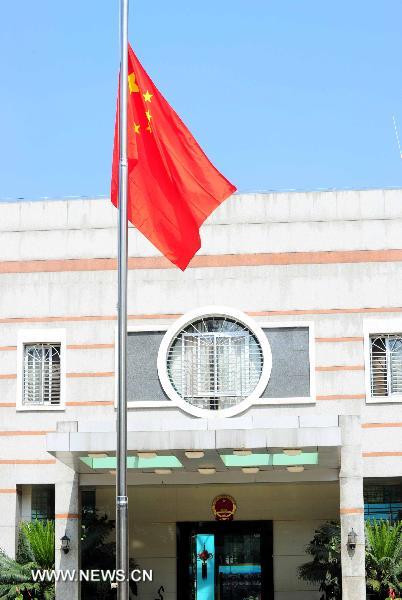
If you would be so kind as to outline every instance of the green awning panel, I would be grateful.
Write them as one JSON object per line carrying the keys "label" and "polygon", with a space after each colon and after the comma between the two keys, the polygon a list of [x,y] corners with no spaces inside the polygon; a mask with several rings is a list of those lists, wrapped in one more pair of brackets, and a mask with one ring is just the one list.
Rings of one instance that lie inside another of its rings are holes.
{"label": "green awning panel", "polygon": [[296,456],[289,456],[283,453],[272,454],[264,453],[251,454],[246,456],[228,455],[221,455],[221,458],[226,467],[232,467],[275,466],[311,465],[315,465],[318,464],[318,452],[303,452]]}
{"label": "green awning panel", "polygon": [[[153,458],[140,458],[136,456],[131,456],[127,457],[127,469],[148,469],[171,468],[179,468],[183,466],[176,456],[167,455],[169,456],[157,456]],[[80,457],[80,460],[85,464],[92,469],[102,469],[111,470],[116,469],[116,457],[104,457],[100,458]]]}

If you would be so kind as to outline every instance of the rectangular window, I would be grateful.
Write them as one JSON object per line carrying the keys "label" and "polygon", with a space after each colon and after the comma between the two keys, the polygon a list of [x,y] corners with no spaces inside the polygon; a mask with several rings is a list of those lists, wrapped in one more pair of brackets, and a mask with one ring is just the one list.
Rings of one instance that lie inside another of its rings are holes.
{"label": "rectangular window", "polygon": [[195,334],[183,334],[182,359],[182,364],[187,365],[187,369],[183,369],[183,388],[185,397],[235,397],[244,395],[250,384],[249,349],[249,335],[245,333],[234,334],[220,333],[211,333]]}
{"label": "rectangular window", "polygon": [[24,351],[23,388],[23,405],[60,405],[61,389],[61,363],[60,358],[61,352],[61,348],[60,344],[52,344],[38,343],[36,344],[24,344]]}
{"label": "rectangular window", "polygon": [[17,396],[16,406],[18,411],[65,411],[66,371],[66,329],[43,329],[34,329],[20,330],[18,334],[17,357],[17,384],[16,388]]}
{"label": "rectangular window", "polygon": [[32,485],[31,512],[31,520],[54,520],[55,514],[55,492],[54,485]]}
{"label": "rectangular window", "polygon": [[402,334],[389,334],[370,335],[370,361],[371,393],[371,397],[379,397],[402,396]]}
{"label": "rectangular window", "polygon": [[368,483],[364,485],[364,507],[366,520],[375,519],[384,519],[393,522],[402,520],[402,487],[401,483],[389,484]]}

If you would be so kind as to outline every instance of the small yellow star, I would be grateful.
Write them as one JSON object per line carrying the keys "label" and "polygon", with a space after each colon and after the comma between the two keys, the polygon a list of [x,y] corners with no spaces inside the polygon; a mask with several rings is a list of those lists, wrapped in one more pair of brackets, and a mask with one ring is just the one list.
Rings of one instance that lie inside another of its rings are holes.
{"label": "small yellow star", "polygon": [[151,100],[153,96],[153,94],[152,94],[147,90],[143,95],[145,102],[151,102]]}
{"label": "small yellow star", "polygon": [[149,111],[148,109],[146,112],[146,114],[145,112],[148,122],[150,122],[152,118],[152,116]]}
{"label": "small yellow star", "polygon": [[132,74],[128,75],[128,82],[129,86],[130,94],[134,92],[139,92],[139,88],[136,82],[136,78],[134,73],[130,73]]}
{"label": "small yellow star", "polygon": [[139,134],[140,132],[140,124],[138,124],[134,123],[134,130],[136,134]]}
{"label": "small yellow star", "polygon": [[150,125],[149,123],[146,129],[148,131],[151,133],[152,133],[152,130]]}

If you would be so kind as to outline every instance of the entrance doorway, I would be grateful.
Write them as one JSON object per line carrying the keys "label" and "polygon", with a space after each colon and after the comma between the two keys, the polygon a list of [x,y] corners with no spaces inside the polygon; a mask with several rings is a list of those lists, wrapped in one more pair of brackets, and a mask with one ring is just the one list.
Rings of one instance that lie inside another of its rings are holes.
{"label": "entrance doorway", "polygon": [[177,597],[183,600],[273,600],[272,521],[223,521],[213,522],[177,523]]}

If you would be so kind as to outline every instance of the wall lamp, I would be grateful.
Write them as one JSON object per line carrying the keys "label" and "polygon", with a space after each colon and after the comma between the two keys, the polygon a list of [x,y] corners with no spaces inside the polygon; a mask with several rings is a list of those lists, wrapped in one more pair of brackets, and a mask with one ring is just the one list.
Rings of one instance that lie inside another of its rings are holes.
{"label": "wall lamp", "polygon": [[347,545],[350,550],[355,550],[357,541],[357,535],[353,528],[352,528],[350,532],[348,534],[347,541]]}
{"label": "wall lamp", "polygon": [[60,538],[61,542],[61,547],[62,551],[66,554],[68,554],[70,549],[70,538],[65,534]]}

